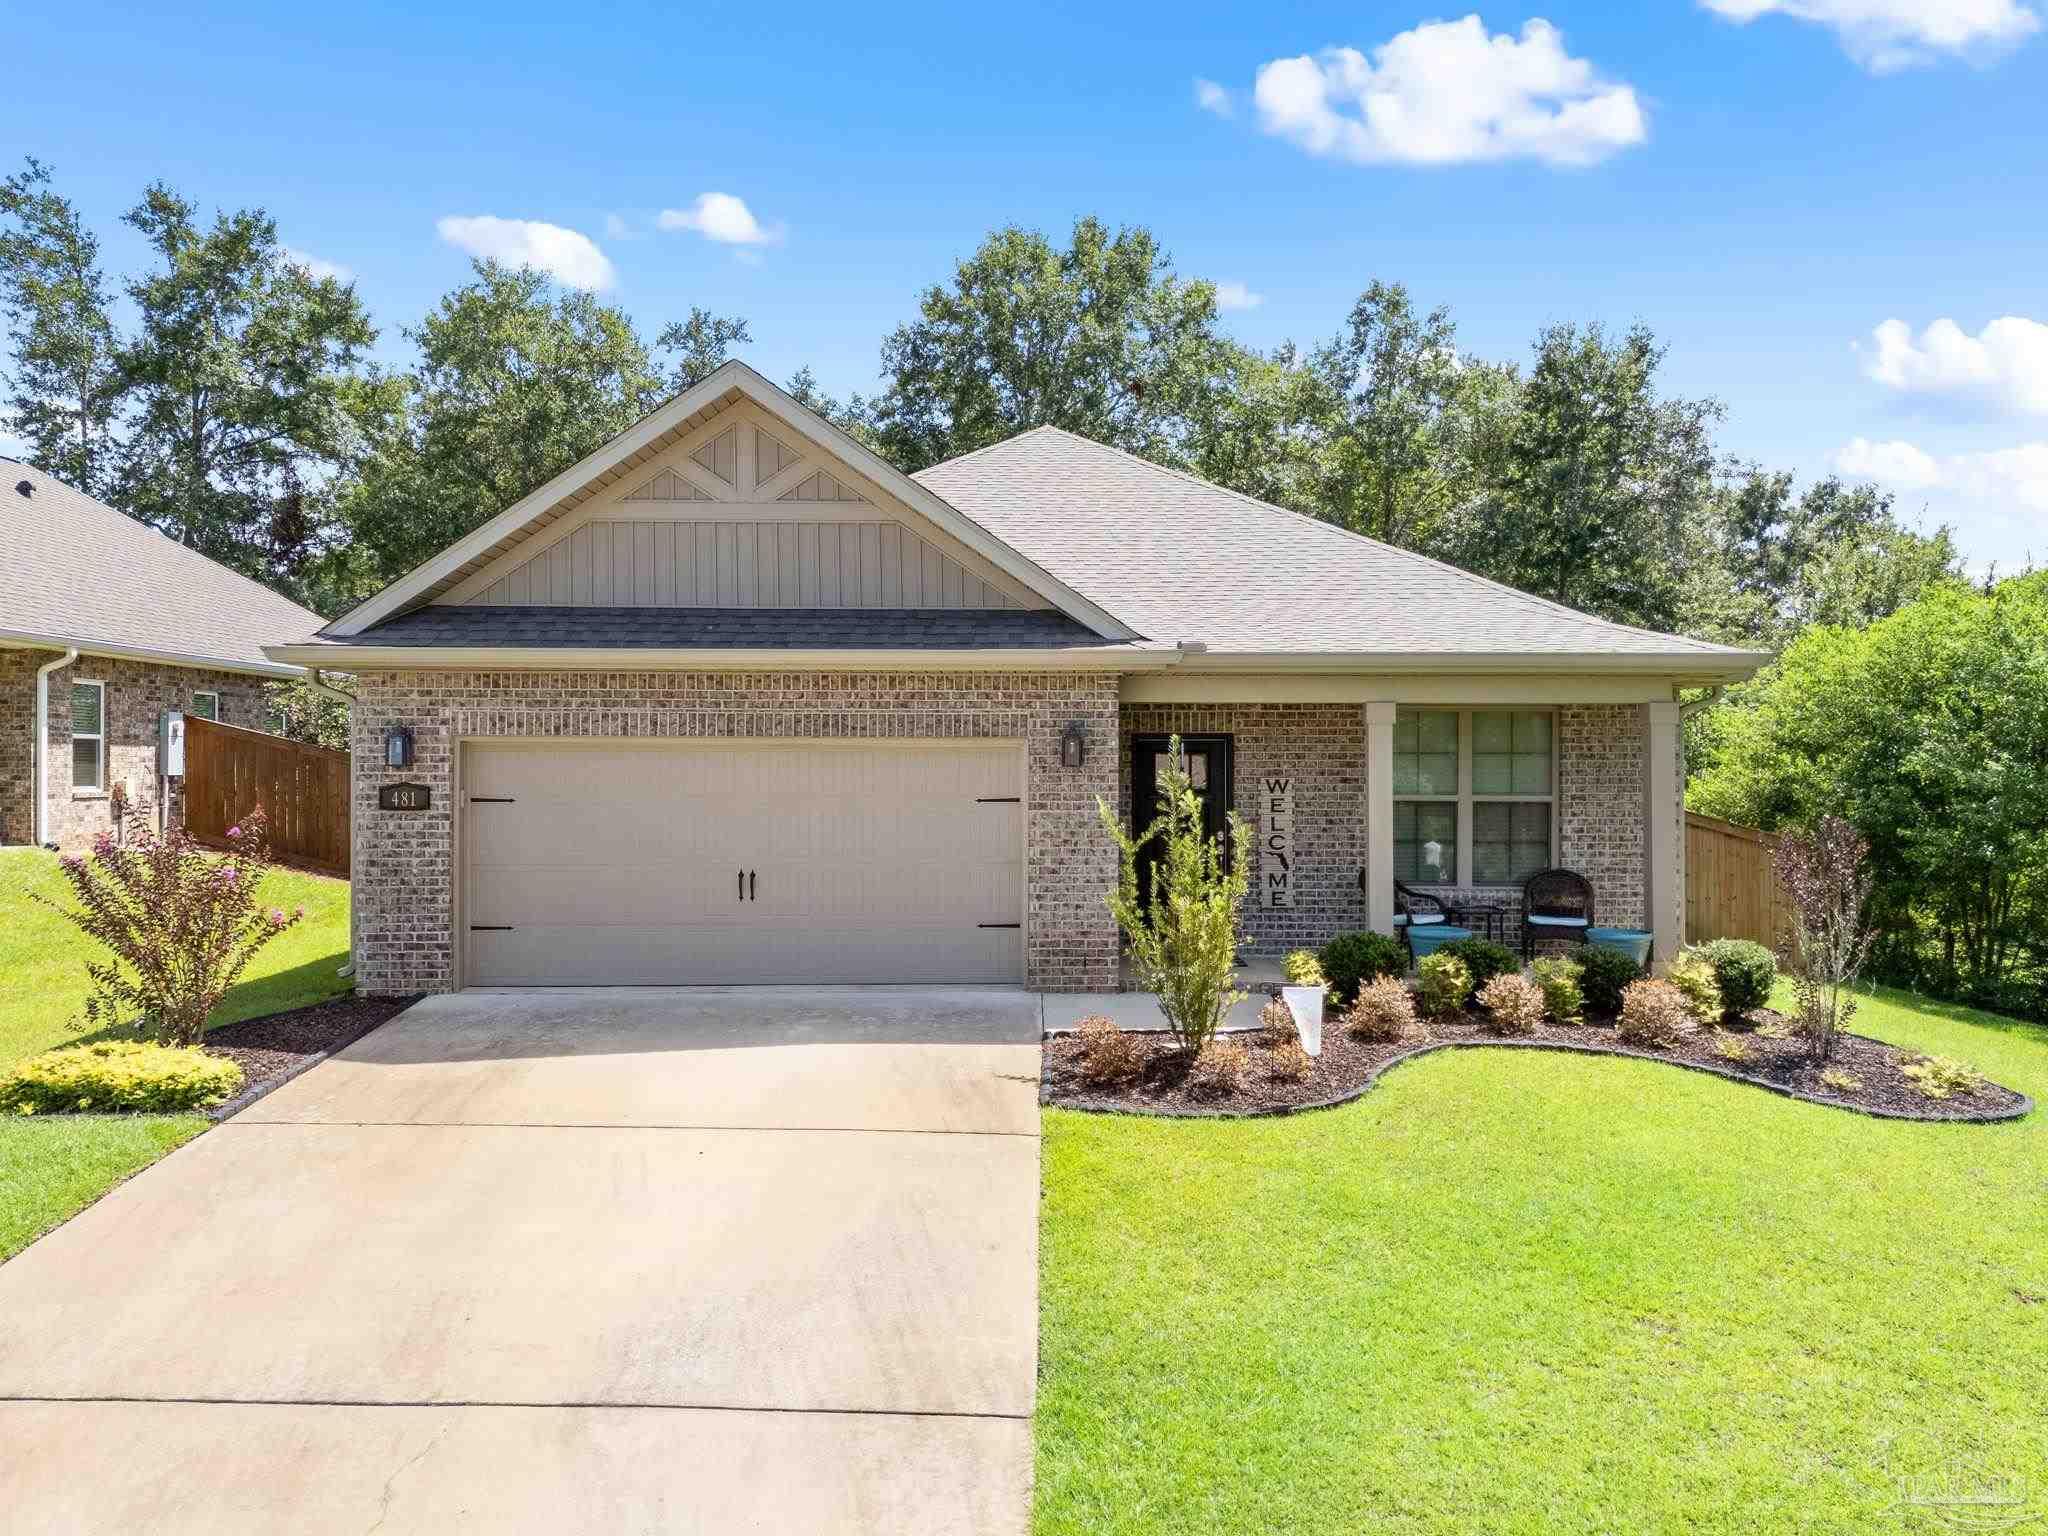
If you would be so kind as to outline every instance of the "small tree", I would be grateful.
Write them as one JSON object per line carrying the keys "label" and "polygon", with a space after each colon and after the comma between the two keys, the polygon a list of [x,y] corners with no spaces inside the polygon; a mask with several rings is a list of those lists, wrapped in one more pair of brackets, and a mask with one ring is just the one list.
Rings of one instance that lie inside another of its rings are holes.
{"label": "small tree", "polygon": [[[1097,800],[1102,821],[1122,853],[1119,883],[1105,900],[1128,941],[1139,986],[1156,993],[1170,1032],[1184,1052],[1199,1053],[1213,1038],[1226,1011],[1247,995],[1233,987],[1241,909],[1249,888],[1250,832],[1234,811],[1228,817],[1229,854],[1222,840],[1204,834],[1201,804],[1184,769],[1180,740],[1173,738],[1159,789],[1162,809],[1153,824],[1141,832],[1126,832],[1108,803]],[[1156,862],[1149,902],[1140,882],[1141,853],[1156,838],[1163,838],[1163,856]]]}
{"label": "small tree", "polygon": [[84,1006],[88,1025],[115,1028],[132,1023],[168,1046],[198,1044],[213,1010],[261,949],[304,918],[303,906],[293,913],[261,906],[256,891],[271,867],[264,815],[260,809],[227,833],[228,852],[210,857],[180,828],[158,837],[142,817],[131,821],[126,842],[102,832],[89,859],[72,854],[59,861],[79,905],[78,911],[45,901],[107,949],[108,959],[87,966],[95,988]]}
{"label": "small tree", "polygon": [[1848,822],[1832,814],[1823,816],[1810,832],[1785,834],[1777,841],[1776,864],[1793,906],[1796,920],[1795,989],[1798,1013],[1797,1028],[1816,1061],[1826,1061],[1857,1006],[1852,990],[1869,951],[1872,935],[1862,918],[1873,880],[1867,866],[1868,843]]}

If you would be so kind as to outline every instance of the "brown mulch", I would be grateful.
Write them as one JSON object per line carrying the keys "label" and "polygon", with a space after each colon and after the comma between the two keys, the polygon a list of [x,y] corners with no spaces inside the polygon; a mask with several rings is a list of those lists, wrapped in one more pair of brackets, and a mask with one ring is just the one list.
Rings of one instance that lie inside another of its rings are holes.
{"label": "brown mulch", "polygon": [[[1918,1054],[1858,1035],[1843,1033],[1827,1066],[1814,1066],[1799,1041],[1761,1032],[1786,1022],[1769,1010],[1756,1010],[1737,1031],[1700,1030],[1669,1050],[1655,1051],[1623,1045],[1608,1019],[1569,1025],[1546,1024],[1532,1037],[1512,1040],[1492,1033],[1483,1012],[1471,1011],[1424,1022],[1415,1034],[1401,1042],[1368,1044],[1350,1038],[1334,1017],[1325,1020],[1322,1051],[1305,1080],[1288,1081],[1273,1074],[1273,1056],[1255,1032],[1225,1037],[1247,1049],[1251,1059],[1240,1090],[1223,1097],[1201,1097],[1188,1082],[1186,1061],[1165,1036],[1143,1036],[1149,1054],[1138,1076],[1122,1085],[1090,1085],[1081,1076],[1078,1041],[1068,1034],[1044,1042],[1040,1100],[1050,1105],[1087,1110],[1174,1115],[1259,1115],[1330,1106],[1357,1097],[1388,1069],[1419,1054],[1449,1046],[1498,1046],[1576,1050],[1670,1062],[1758,1085],[1805,1100],[1887,1117],[1963,1121],[2017,1118],[2033,1107],[2027,1096],[1991,1082],[1941,1100],[1929,1098],[1898,1069]],[[1731,1061],[1716,1053],[1717,1038],[1736,1038],[1747,1050],[1746,1060]],[[1854,1091],[1821,1082],[1821,1072],[1845,1074],[1860,1084]]]}
{"label": "brown mulch", "polygon": [[202,1044],[210,1053],[227,1057],[242,1067],[247,1083],[236,1104],[256,1096],[324,1054],[341,1049],[409,1007],[417,998],[375,998],[351,996],[209,1029]]}

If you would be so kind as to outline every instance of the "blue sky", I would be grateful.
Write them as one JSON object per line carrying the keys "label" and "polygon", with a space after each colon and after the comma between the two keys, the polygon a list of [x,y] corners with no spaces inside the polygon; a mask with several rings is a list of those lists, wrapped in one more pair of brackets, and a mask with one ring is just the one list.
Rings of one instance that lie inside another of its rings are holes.
{"label": "blue sky", "polygon": [[1079,213],[1152,226],[1184,272],[1242,285],[1255,303],[1227,313],[1230,330],[1255,345],[1324,339],[1372,277],[1404,280],[1423,303],[1450,305],[1470,350],[1521,357],[1539,326],[1557,320],[1647,321],[1669,343],[1668,386],[1727,403],[1726,450],[1811,475],[1844,464],[1885,479],[1907,507],[1955,522],[1974,565],[2048,550],[2048,16],[2039,0],[1647,0],[1458,8],[1428,5],[763,7],[541,6],[508,1],[486,7],[43,6],[15,12],[0,152],[42,157],[97,227],[117,270],[142,258],[117,217],[153,177],[211,205],[267,207],[290,247],[351,272],[399,359],[400,332],[467,271],[462,242],[527,241],[654,328],[696,303],[752,321],[750,361],[780,379],[807,362],[834,393],[873,388],[879,338],[993,226],[1011,219],[1061,233]]}

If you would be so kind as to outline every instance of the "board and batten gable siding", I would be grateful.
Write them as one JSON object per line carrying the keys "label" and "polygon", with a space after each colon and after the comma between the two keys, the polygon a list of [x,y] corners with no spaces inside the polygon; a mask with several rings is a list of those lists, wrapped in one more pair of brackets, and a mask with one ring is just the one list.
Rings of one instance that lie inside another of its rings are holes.
{"label": "board and batten gable siding", "polygon": [[438,601],[459,605],[956,610],[1044,608],[1042,599],[926,520],[807,444],[795,447],[748,404],[725,410],[607,495],[600,496],[459,584]]}

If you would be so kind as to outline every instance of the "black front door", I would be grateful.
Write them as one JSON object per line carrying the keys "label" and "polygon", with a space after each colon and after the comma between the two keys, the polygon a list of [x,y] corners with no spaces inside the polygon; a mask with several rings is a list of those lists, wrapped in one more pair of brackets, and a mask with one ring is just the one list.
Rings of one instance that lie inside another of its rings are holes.
{"label": "black front door", "polygon": [[[1232,855],[1226,834],[1226,819],[1232,804],[1232,737],[1225,735],[1181,736],[1184,770],[1202,807],[1204,836],[1221,839],[1226,868]],[[1160,781],[1169,760],[1170,736],[1140,736],[1133,738],[1131,771],[1133,831],[1143,832],[1161,813]],[[1140,856],[1139,881],[1141,894],[1149,902],[1154,869],[1164,850],[1163,836],[1148,843]]]}

